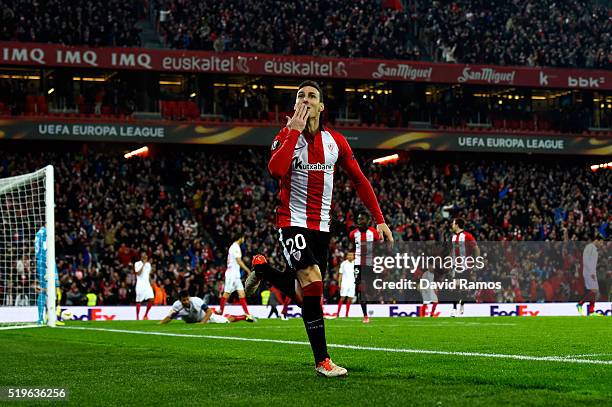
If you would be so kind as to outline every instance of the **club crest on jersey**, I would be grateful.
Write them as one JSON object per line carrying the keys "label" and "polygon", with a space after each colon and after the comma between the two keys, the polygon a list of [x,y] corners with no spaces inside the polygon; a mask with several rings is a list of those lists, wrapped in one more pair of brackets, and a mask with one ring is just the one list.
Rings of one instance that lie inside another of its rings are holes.
{"label": "club crest on jersey", "polygon": [[296,156],[292,161],[292,165],[295,170],[315,171],[319,171],[334,170],[334,164],[318,163],[305,163]]}
{"label": "club crest on jersey", "polygon": [[301,251],[297,250],[293,253],[293,257],[294,257],[296,261],[299,261],[301,257]]}
{"label": "club crest on jersey", "polygon": [[328,142],[327,147],[330,152],[334,152],[336,147],[337,146],[333,143],[329,143]]}

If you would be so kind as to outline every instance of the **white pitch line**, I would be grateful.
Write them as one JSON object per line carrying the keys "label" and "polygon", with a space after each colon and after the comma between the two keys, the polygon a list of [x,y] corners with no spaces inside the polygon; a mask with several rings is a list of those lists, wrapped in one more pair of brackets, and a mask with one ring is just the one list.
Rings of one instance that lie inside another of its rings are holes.
{"label": "white pitch line", "polygon": [[425,327],[429,326],[433,327],[440,326],[446,326],[450,325],[455,326],[484,326],[482,325],[491,326],[511,326],[518,325],[515,323],[489,323],[467,322],[454,323],[450,322],[431,322],[421,321],[415,320],[417,321],[411,321],[407,324],[385,324],[384,327],[391,326],[396,326],[394,327],[405,326],[403,327],[421,324]]}
{"label": "white pitch line", "polygon": [[612,353],[600,353],[596,354],[587,354],[573,355],[569,355],[563,357],[567,358],[586,357],[607,356],[612,356]]}
{"label": "white pitch line", "polygon": [[223,330],[227,331],[228,329],[233,331],[234,330],[243,329],[247,330],[260,329],[272,330],[271,329],[285,330],[293,328],[298,329],[304,329],[304,326],[277,326],[273,327],[263,326],[256,326],[248,325],[250,326],[229,327],[225,326],[221,327],[208,327],[188,328],[174,328],[174,330],[183,331],[201,331],[202,329],[207,330]]}
{"label": "white pitch line", "polygon": [[36,328],[43,327],[36,324],[32,324],[30,325],[24,325],[10,326],[0,327],[0,330],[10,330],[17,329],[32,328]]}
{"label": "white pitch line", "polygon": [[[209,327],[203,328],[206,330],[236,330],[243,329],[247,330],[260,329],[272,330],[275,329],[279,330],[294,329],[304,329],[302,325],[301,325],[271,326],[273,327],[252,325],[235,327],[236,326]],[[472,323],[462,323],[458,324],[446,323],[431,323],[421,322],[420,324],[416,321],[409,324],[410,328],[446,327],[449,325],[459,326],[488,325],[490,324]],[[350,322],[355,322],[350,326],[355,327],[361,326],[366,329],[380,329],[390,327],[405,327],[408,325],[402,324],[387,324],[379,326],[370,322],[370,325],[364,324],[360,321],[345,321],[345,323]],[[325,328],[334,329],[343,329],[347,326],[343,326],[327,324]],[[202,329],[201,327],[199,328],[181,328],[175,329],[181,331],[193,331]],[[511,325],[517,325],[515,324],[497,324],[493,323],[489,325],[500,325],[504,326]]]}
{"label": "white pitch line", "polygon": [[[516,323],[508,323],[486,322],[478,322],[466,321],[464,322],[455,320],[455,322],[445,321],[441,321],[438,319],[428,319],[424,320],[419,318],[396,318],[402,320],[403,324],[386,324],[383,326],[404,326],[416,324],[424,324],[430,326],[445,325],[462,326],[469,325],[512,326],[519,325]],[[361,319],[350,317],[353,319],[341,318],[329,319],[341,323],[350,323],[361,324]],[[371,324],[374,324],[375,319],[371,319]]]}
{"label": "white pitch line", "polygon": [[[471,352],[439,351],[433,350],[373,347],[356,345],[332,344],[328,344],[327,348],[333,348],[357,350],[364,350],[394,353],[401,353],[424,354],[456,356],[507,359],[535,361],[548,361],[566,363],[595,364],[612,365],[612,360],[579,359],[556,356],[536,356]],[[146,335],[197,338],[254,342],[284,344],[310,346],[310,342],[284,340],[257,338],[248,338],[228,336],[183,334],[166,332],[124,330],[120,329],[97,328],[85,327],[63,327],[59,329],[68,329],[98,331]]]}

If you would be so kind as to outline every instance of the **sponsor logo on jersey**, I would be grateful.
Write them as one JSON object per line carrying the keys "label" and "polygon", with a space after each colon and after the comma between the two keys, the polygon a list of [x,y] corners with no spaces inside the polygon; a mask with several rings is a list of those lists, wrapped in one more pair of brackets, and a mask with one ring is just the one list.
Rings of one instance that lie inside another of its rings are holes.
{"label": "sponsor logo on jersey", "polygon": [[316,163],[305,163],[296,157],[293,160],[293,167],[295,170],[316,171],[323,171],[334,170],[334,164]]}

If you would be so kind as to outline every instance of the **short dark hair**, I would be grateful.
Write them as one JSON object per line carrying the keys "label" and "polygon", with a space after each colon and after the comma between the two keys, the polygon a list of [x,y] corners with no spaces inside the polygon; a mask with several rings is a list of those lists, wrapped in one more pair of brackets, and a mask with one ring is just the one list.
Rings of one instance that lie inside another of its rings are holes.
{"label": "short dark hair", "polygon": [[298,90],[304,87],[309,86],[313,87],[319,91],[320,97],[320,101],[323,102],[323,94],[321,86],[316,82],[311,80],[306,80],[299,84],[298,89]]}
{"label": "short dark hair", "polygon": [[455,218],[454,221],[456,223],[459,228],[464,229],[466,223],[465,219],[458,217],[460,218]]}
{"label": "short dark hair", "polygon": [[235,242],[239,240],[244,237],[245,239],[246,237],[246,233],[241,229],[237,229],[239,230],[234,231],[233,238],[233,242]]}
{"label": "short dark hair", "polygon": [[183,290],[179,292],[179,298],[182,298],[189,297],[189,294],[187,290]]}

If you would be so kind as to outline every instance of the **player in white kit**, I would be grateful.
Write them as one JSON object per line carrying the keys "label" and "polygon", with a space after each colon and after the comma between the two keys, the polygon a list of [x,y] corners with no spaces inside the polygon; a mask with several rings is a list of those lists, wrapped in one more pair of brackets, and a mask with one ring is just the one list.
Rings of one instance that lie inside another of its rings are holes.
{"label": "player in white kit", "polygon": [[[428,287],[426,288],[420,288],[421,293],[423,301],[423,305],[421,309],[421,316],[425,317],[427,314],[428,305],[432,304],[431,312],[430,313],[430,317],[434,317],[436,309],[438,302],[438,297],[434,289]],[[426,280],[430,283],[434,283],[434,274],[432,271],[426,270],[421,277],[422,280]]]}
{"label": "player in white kit", "polygon": [[147,254],[143,252],[141,255],[141,260],[136,262],[134,265],[134,270],[137,277],[136,284],[136,316],[139,321],[139,314],[142,303],[146,301],[147,305],[145,314],[142,320],[148,320],[148,313],[153,304],[154,294],[153,289],[150,282],[151,264],[148,260]]}
{"label": "player in white kit", "polygon": [[581,315],[585,315],[583,308],[584,303],[588,301],[589,303],[586,315],[599,315],[594,313],[595,306],[599,293],[599,286],[596,272],[599,254],[598,253],[598,249],[602,246],[603,242],[600,234],[597,234],[591,243],[587,244],[583,251],[583,276],[585,287],[588,291],[582,299],[578,302],[577,307],[578,313]]}
{"label": "player in white kit", "polygon": [[212,309],[207,306],[201,298],[197,297],[190,297],[187,291],[182,291],[179,295],[179,300],[175,301],[169,313],[159,324],[167,324],[176,318],[180,318],[187,323],[213,323],[222,324],[244,320],[248,322],[254,322],[254,319],[248,316],[220,315],[215,314]]}
{"label": "player in white kit", "polygon": [[341,263],[339,271],[340,296],[336,316],[339,316],[343,301],[346,303],[346,312],[345,316],[348,317],[351,303],[355,295],[355,253],[353,252],[348,252],[345,260]]}
{"label": "player in white kit", "polygon": [[248,275],[251,271],[245,264],[242,259],[242,253],[240,245],[244,243],[245,237],[241,234],[235,242],[229,247],[227,262],[227,268],[225,274],[224,291],[220,303],[220,314],[223,314],[225,305],[231,294],[236,291],[238,292],[239,300],[245,314],[246,315],[250,316],[246,301],[244,287],[240,277],[240,268],[244,269]]}

